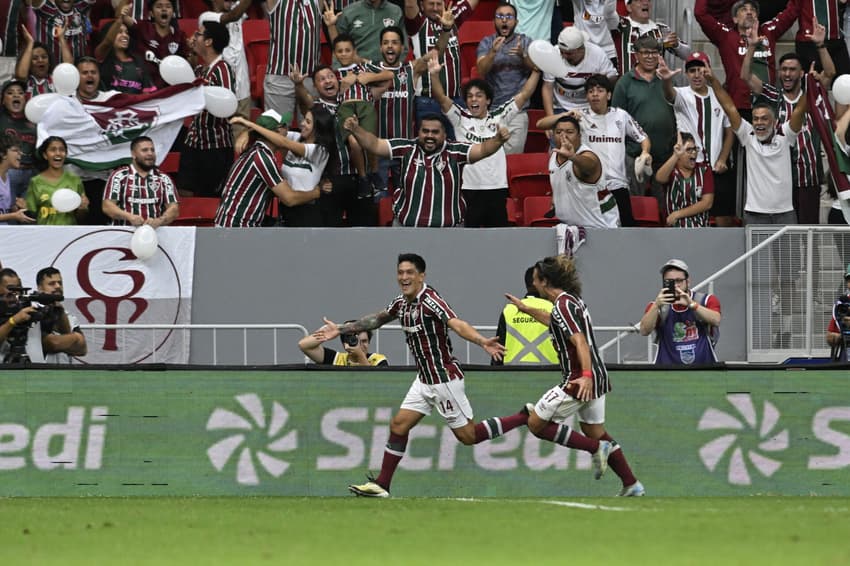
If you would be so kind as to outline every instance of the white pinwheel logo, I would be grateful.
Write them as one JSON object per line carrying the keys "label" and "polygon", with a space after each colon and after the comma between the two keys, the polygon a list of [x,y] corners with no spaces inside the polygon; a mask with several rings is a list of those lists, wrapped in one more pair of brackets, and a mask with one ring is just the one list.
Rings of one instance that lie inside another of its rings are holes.
{"label": "white pinwheel logo", "polygon": [[[255,461],[274,478],[280,477],[291,464],[271,454],[294,450],[297,446],[297,432],[293,431],[280,435],[288,420],[290,414],[282,405],[274,400],[271,405],[271,412],[268,423],[262,400],[255,393],[247,393],[234,397],[246,414],[245,416],[223,408],[216,408],[210,416],[206,426],[207,430],[245,431],[229,435],[208,448],[207,453],[212,464],[217,471],[222,471],[233,455],[239,452],[236,468],[236,479],[239,484],[248,485],[258,485],[260,481],[257,472]],[[259,436],[263,437],[262,448],[253,448],[248,445],[248,433],[256,429],[262,431]]]}
{"label": "white pinwheel logo", "polygon": [[[714,471],[727,454],[729,454],[728,479],[729,483],[735,485],[748,485],[752,484],[747,462],[765,477],[770,477],[781,467],[782,463],[760,452],[775,452],[787,449],[789,445],[789,434],[787,429],[775,432],[780,415],[776,407],[768,401],[764,401],[762,411],[760,425],[757,411],[749,394],[731,394],[726,397],[728,401],[738,412],[736,416],[711,407],[704,412],[698,424],[698,430],[730,430],[742,432],[725,434],[703,445],[699,451],[701,459],[708,470]],[[750,437],[757,436],[755,448],[746,448],[741,446],[739,435],[746,435]]]}

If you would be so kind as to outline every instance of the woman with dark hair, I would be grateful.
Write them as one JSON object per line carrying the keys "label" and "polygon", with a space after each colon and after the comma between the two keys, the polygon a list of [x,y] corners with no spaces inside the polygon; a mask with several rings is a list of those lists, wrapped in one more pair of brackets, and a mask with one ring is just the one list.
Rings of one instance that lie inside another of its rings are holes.
{"label": "woman with dark hair", "polygon": [[[322,184],[325,170],[333,170],[334,165],[330,161],[336,158],[337,152],[334,116],[320,106],[315,106],[306,113],[300,125],[301,132],[287,132],[285,135],[239,117],[231,118],[231,124],[241,124],[265,138],[280,149],[284,158],[280,173],[294,191],[307,192]],[[320,209],[315,201],[298,206],[281,208],[281,216],[284,226],[315,227],[323,225]]]}
{"label": "woman with dark hair", "polygon": [[[67,153],[67,144],[63,138],[56,136],[49,136],[39,147],[36,153],[38,167],[41,172],[30,180],[26,196],[27,209],[36,213],[36,222],[41,225],[77,225],[78,216],[83,216],[87,211],[89,203],[80,178],[64,170],[65,160]],[[75,212],[58,212],[52,205],[52,195],[58,190],[64,188],[69,189],[79,194],[81,198],[81,204]]]}
{"label": "woman with dark hair", "polygon": [[[113,90],[130,94],[139,94],[156,90],[147,72],[144,61],[130,50],[130,37],[127,25],[119,18],[114,21],[103,40],[95,49],[94,55],[100,62],[100,72],[102,85],[105,90]],[[122,16],[129,12],[129,5],[122,7]]]}
{"label": "woman with dark hair", "polygon": [[[26,83],[26,101],[36,95],[55,92],[51,75],[55,66],[49,47],[43,43],[35,41],[25,26],[21,26],[22,34],[25,40],[25,46],[17,60],[15,70],[15,79]],[[73,64],[74,60],[72,51],[64,35],[64,28],[60,26],[56,28],[54,35],[60,43],[63,62]]]}

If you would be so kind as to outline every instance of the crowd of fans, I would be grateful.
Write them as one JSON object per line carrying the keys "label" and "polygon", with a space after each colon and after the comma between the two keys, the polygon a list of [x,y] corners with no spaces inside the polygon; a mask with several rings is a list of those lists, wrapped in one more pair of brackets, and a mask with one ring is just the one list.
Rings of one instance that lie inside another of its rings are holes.
{"label": "crowd of fans", "polygon": [[[215,221],[219,226],[316,226],[375,225],[379,200],[391,198],[396,226],[508,226],[505,202],[510,193],[506,154],[523,153],[529,129],[546,130],[551,146],[550,172],[554,219],[594,227],[635,226],[629,197],[649,194],[657,199],[663,224],[684,227],[737,225],[736,202],[742,201],[746,223],[817,223],[822,185],[836,192],[820,156],[833,150],[833,140],[823,140],[815,117],[805,114],[807,88],[829,89],[834,77],[850,70],[842,28],[844,1],[791,0],[775,10],[752,0],[695,0],[694,14],[706,37],[717,46],[720,62],[691,47],[667,24],[654,20],[652,0],[561,0],[502,1],[495,8],[492,33],[479,38],[474,61],[462,59],[459,36],[480,0],[335,0],[207,0],[204,4],[179,0],[30,0],[0,2],[0,24],[4,29],[0,75],[4,75],[0,119],[0,223],[70,224],[115,222],[167,224],[177,219],[177,195],[221,198]],[[36,147],[36,127],[24,115],[27,100],[55,90],[50,75],[57,62],[75,63],[81,78],[77,96],[82,103],[104,101],[119,93],[142,96],[167,86],[158,64],[170,54],[188,58],[204,84],[231,89],[238,103],[235,117],[227,120],[202,110],[170,148],[181,155],[174,185],[161,177],[150,142],[135,145],[122,168],[79,178],[65,169],[68,141],[52,134]],[[263,100],[253,98],[242,23],[248,17],[269,19],[268,55],[262,81]],[[533,40],[545,40],[557,46],[563,70],[540,72],[528,53]],[[66,187],[81,194],[81,206],[74,214],[51,209],[50,193]],[[777,40],[797,22],[796,50],[776,60]],[[186,34],[176,18],[197,15],[197,29]],[[530,125],[528,110],[537,108],[544,116]],[[321,60],[324,37],[333,62]],[[719,63],[725,72],[724,84],[715,78]],[[829,222],[846,223],[837,212]]]}

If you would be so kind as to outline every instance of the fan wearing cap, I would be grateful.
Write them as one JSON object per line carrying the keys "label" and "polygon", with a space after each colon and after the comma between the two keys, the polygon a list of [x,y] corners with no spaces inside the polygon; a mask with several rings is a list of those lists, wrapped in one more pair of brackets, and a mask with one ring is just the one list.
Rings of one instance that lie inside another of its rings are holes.
{"label": "fan wearing cap", "polygon": [[571,0],[573,6],[574,22],[574,27],[586,34],[588,41],[602,48],[615,67],[617,67],[617,52],[613,42],[611,30],[616,28],[619,22],[619,17],[616,10],[617,0]]}
{"label": "fan wearing cap", "polygon": [[759,3],[755,0],[737,0],[730,10],[734,26],[724,25],[712,15],[708,6],[710,0],[695,0],[694,15],[706,37],[717,47],[725,71],[727,88],[738,110],[751,110],[750,90],[746,83],[740,79],[742,61],[748,45],[747,30],[754,27],[758,29],[758,35],[763,36],[765,41],[755,49],[753,71],[766,83],[772,83],[775,78],[775,54],[777,50],[777,42],[796,20],[799,12],[798,1],[790,1],[785,9],[767,22],[759,23]]}
{"label": "fan wearing cap", "polygon": [[652,0],[626,0],[626,8],[628,15],[620,18],[618,26],[612,32],[618,56],[618,72],[622,75],[629,73],[637,63],[636,53],[634,45],[638,38],[645,36],[652,37],[663,44],[664,53],[670,52],[682,60],[686,59],[691,52],[691,47],[679,38],[677,34],[665,23],[652,20],[650,16],[652,9]]}
{"label": "fan wearing cap", "polygon": [[[284,179],[275,162],[274,151],[281,148],[261,135],[261,130],[250,129],[247,133],[248,138],[247,149],[237,158],[225,179],[221,202],[216,213],[215,224],[220,227],[260,227],[272,198],[278,198],[284,205],[292,207],[303,205],[313,201],[319,197],[319,188],[314,186],[311,190],[297,191]],[[283,135],[286,131],[286,123],[280,115],[273,110],[267,110],[257,119],[256,124],[267,131]],[[334,131],[329,125],[328,131]]]}
{"label": "fan wearing cap", "polygon": [[845,285],[845,294],[841,295],[835,302],[833,309],[833,315],[829,322],[826,332],[826,341],[832,348],[832,359],[835,361],[848,361],[847,355],[847,351],[842,333],[842,329],[846,329],[850,330],[850,264],[848,264],[844,277]]}
{"label": "fan wearing cap", "polygon": [[648,304],[639,324],[639,333],[644,336],[654,333],[657,349],[655,361],[656,365],[698,365],[714,363],[718,361],[715,349],[721,318],[721,305],[716,296],[691,290],[690,285],[689,268],[682,259],[670,259],[662,265],[660,270],[663,286],[654,300]]}
{"label": "fan wearing cap", "polygon": [[603,49],[587,41],[584,34],[574,27],[567,27],[559,35],[557,44],[566,67],[566,72],[558,77],[545,72],[543,78],[542,97],[545,114],[549,116],[569,110],[588,107],[585,85],[586,78],[594,74],[606,75],[612,82],[617,80],[617,72]]}
{"label": "fan wearing cap", "polygon": [[[797,145],[791,148],[792,170],[792,193],[793,203],[799,224],[819,224],[820,190],[823,176],[821,158],[821,141],[811,117],[807,114],[803,127],[797,135]],[[801,57],[796,53],[786,53],[779,60],[779,83],[775,86],[764,82],[751,71],[755,46],[762,39],[755,36],[755,30],[751,29],[749,37],[750,43],[741,68],[741,78],[747,82],[757,100],[767,102],[777,108],[777,128],[787,121],[796,106],[805,95],[803,84],[806,74]],[[820,77],[826,89],[831,86],[831,79],[835,74],[835,67],[829,53],[824,47],[818,50],[824,71]],[[809,37],[822,46],[827,29],[815,20],[814,30]]]}

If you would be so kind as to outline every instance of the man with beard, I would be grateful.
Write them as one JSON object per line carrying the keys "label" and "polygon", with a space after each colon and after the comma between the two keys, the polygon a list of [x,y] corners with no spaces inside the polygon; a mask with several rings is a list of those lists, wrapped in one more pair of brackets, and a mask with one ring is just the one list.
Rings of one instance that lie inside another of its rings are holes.
{"label": "man with beard", "polygon": [[[793,182],[793,202],[798,222],[802,224],[819,224],[820,186],[822,181],[821,142],[810,116],[806,115],[804,126],[797,136],[797,145],[791,149]],[[755,36],[755,30],[750,30],[750,42],[741,69],[741,77],[750,87],[753,94],[773,105],[777,110],[777,126],[781,126],[787,120],[800,100],[805,97],[803,82],[805,72],[801,58],[797,53],[787,53],[780,58],[779,67],[779,87],[764,82],[751,72],[754,45],[762,39]],[[826,77],[834,76],[835,70],[830,54],[823,44],[826,34],[826,28],[815,21],[814,32],[807,38],[821,46],[818,50]]]}
{"label": "man with beard", "polygon": [[691,54],[691,47],[680,39],[676,33],[667,24],[650,19],[652,8],[652,0],[626,0],[626,8],[628,15],[621,18],[617,29],[613,31],[614,39],[618,54],[618,70],[621,75],[629,73],[637,63],[634,45],[638,38],[649,35],[662,43],[664,53],[671,52],[680,59],[685,59]]}
{"label": "man with beard", "polygon": [[95,4],[97,0],[27,0],[27,4],[31,6],[36,18],[35,40],[50,47],[53,61],[62,61],[61,43],[54,36],[54,29],[64,27],[64,34],[71,48],[75,60],[87,54],[87,41],[90,30],[88,16],[91,6]]}
{"label": "man with beard", "polygon": [[432,113],[419,119],[418,139],[380,139],[360,127],[355,117],[348,118],[343,127],[354,135],[363,148],[379,156],[401,160],[402,182],[394,193],[393,208],[397,225],[409,227],[444,227],[463,226],[465,205],[460,193],[462,166],[467,163],[474,163],[495,153],[510,136],[506,128],[500,127],[497,135],[477,144],[457,142],[448,142],[444,118]]}
{"label": "man with beard", "polygon": [[792,198],[791,148],[797,145],[797,135],[802,129],[807,108],[806,98],[802,97],[787,121],[782,124],[779,132],[776,131],[777,122],[775,108],[766,102],[755,102],[752,111],[752,124],[742,118],[733,99],[712,73],[706,72],[706,76],[720,103],[730,120],[730,124],[746,154],[747,194],[744,210],[745,224],[797,224]]}
{"label": "man with beard", "polygon": [[132,163],[114,169],[107,182],[102,205],[104,214],[112,219],[112,225],[127,225],[138,226],[146,223],[154,228],[170,224],[178,217],[179,209],[174,186],[169,176],[156,168],[156,155],[153,141],[148,136],[140,136],[131,142]]}
{"label": "man with beard", "polygon": [[[528,57],[528,47],[532,41],[528,36],[516,33],[518,22],[516,7],[502,0],[496,9],[494,17],[495,33],[483,38],[477,47],[477,71],[493,89],[493,106],[497,108],[512,98],[516,93],[518,85],[522,85],[529,77],[534,66]],[[506,154],[523,153],[528,131],[528,115],[526,111],[530,101],[526,101],[519,112],[504,123],[511,135],[509,142],[503,147]]]}

